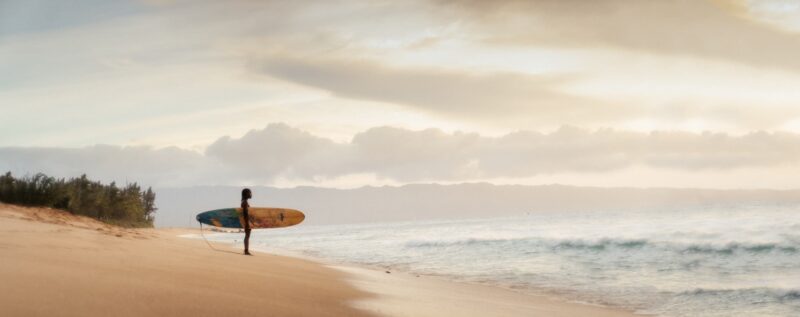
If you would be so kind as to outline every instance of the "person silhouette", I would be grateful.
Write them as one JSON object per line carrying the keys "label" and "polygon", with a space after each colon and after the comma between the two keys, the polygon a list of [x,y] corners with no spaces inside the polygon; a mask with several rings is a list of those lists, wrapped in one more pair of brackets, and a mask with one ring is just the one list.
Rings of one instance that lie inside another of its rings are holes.
{"label": "person silhouette", "polygon": [[252,199],[252,191],[248,188],[242,189],[241,198],[241,203],[243,222],[243,227],[245,232],[244,245],[244,255],[251,255],[249,251],[249,241],[251,230],[250,226],[249,207],[248,199]]}

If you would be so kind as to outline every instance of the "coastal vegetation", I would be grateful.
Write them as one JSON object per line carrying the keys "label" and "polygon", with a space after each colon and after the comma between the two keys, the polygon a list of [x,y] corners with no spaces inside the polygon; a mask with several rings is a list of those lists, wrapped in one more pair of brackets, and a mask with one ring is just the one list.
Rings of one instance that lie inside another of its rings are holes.
{"label": "coastal vegetation", "polygon": [[35,175],[16,178],[9,171],[0,177],[0,202],[30,206],[50,207],[66,210],[74,214],[87,216],[111,224],[127,227],[152,227],[155,213],[155,194],[149,186],[145,191],[136,183],[129,183],[122,187],[118,187],[114,182],[107,185],[97,181],[89,180],[85,174],[77,178],[59,179],[40,173]]}

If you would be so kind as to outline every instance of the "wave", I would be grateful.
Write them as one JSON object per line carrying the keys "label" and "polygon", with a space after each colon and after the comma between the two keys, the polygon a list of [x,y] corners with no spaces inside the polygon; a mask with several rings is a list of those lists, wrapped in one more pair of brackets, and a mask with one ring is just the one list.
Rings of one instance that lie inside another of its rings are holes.
{"label": "wave", "polygon": [[517,242],[531,240],[527,238],[515,239],[496,239],[474,238],[465,238],[467,239],[445,240],[412,240],[405,243],[405,246],[409,248],[420,248],[443,247],[462,246],[481,245],[504,244]]}
{"label": "wave", "polygon": [[661,241],[651,241],[647,239],[620,239],[606,238],[594,240],[580,239],[570,239],[556,240],[537,237],[525,237],[508,239],[490,238],[469,238],[449,240],[412,240],[405,243],[405,248],[443,248],[492,246],[507,245],[512,246],[519,245],[532,246],[549,249],[553,251],[567,251],[572,250],[598,252],[613,250],[655,250],[668,251],[685,254],[732,255],[738,253],[760,254],[769,253],[795,254],[800,252],[800,245],[794,242],[784,243],[752,243],[732,242],[724,244],[698,243],[684,243]]}
{"label": "wave", "polygon": [[676,295],[683,296],[688,296],[736,298],[740,300],[745,299],[765,301],[764,300],[786,303],[784,302],[795,302],[800,305],[800,289],[757,288],[729,289],[706,289],[701,288],[683,292]]}
{"label": "wave", "polygon": [[650,243],[645,239],[602,239],[598,241],[572,240],[567,240],[557,243],[554,247],[558,249],[584,249],[598,251],[606,250],[608,248],[635,249],[647,246]]}
{"label": "wave", "polygon": [[687,247],[682,251],[685,253],[706,253],[728,255],[741,251],[749,253],[767,253],[771,252],[790,253],[798,253],[798,247],[794,246],[775,243],[742,244],[740,243],[730,243],[722,246],[715,246],[707,244],[693,245]]}

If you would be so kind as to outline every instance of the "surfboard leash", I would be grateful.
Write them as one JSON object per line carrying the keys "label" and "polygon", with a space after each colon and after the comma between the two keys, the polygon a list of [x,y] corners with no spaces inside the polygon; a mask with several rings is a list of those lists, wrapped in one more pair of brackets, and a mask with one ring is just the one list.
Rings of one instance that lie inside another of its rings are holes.
{"label": "surfboard leash", "polygon": [[217,249],[213,247],[204,235],[203,226],[202,227],[202,222],[198,221],[198,222],[200,226],[200,230],[201,236],[202,236],[204,240],[211,249],[215,251],[222,251]]}

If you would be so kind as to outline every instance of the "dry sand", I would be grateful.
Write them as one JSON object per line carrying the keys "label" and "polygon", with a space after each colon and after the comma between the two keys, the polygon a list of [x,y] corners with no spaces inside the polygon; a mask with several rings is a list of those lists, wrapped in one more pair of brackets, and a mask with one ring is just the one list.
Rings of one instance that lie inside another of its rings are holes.
{"label": "dry sand", "polygon": [[202,241],[176,237],[181,231],[146,229],[120,229],[83,217],[79,217],[54,210],[0,205],[0,316],[365,316],[369,315],[347,305],[348,301],[365,297],[366,293],[357,290],[342,280],[342,273],[309,261],[264,254],[248,257],[232,252],[214,252]]}
{"label": "dry sand", "polygon": [[214,252],[203,241],[177,237],[182,234],[197,232],[190,229],[124,229],[106,225],[91,219],[45,208],[27,208],[0,204],[0,316],[350,316],[464,316],[543,316],[566,317],[570,316],[627,317],[636,316],[628,312],[525,295],[498,288],[449,282],[431,278],[350,267],[330,267],[307,260],[261,253],[250,258],[219,244]]}

